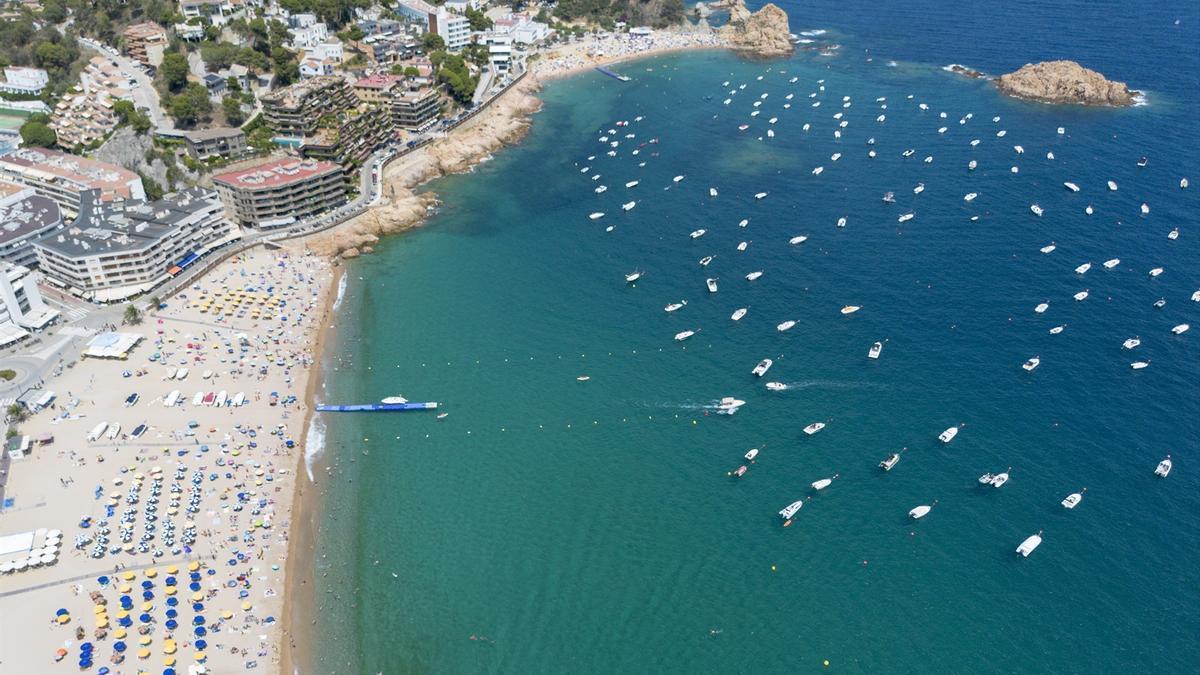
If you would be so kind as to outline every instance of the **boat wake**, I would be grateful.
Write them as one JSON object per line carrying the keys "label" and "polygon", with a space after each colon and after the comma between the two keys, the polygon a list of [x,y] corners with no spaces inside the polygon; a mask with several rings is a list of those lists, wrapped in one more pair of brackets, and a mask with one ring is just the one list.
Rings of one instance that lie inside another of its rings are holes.
{"label": "boat wake", "polygon": [[306,434],[305,443],[304,455],[306,472],[310,481],[315,481],[314,476],[312,471],[313,465],[318,457],[324,452],[326,427],[319,417],[314,415],[311,420]]}
{"label": "boat wake", "polygon": [[796,389],[817,388],[843,390],[860,389],[886,389],[886,385],[869,382],[855,382],[823,380],[803,380],[805,381],[787,382],[784,383],[788,389]]}

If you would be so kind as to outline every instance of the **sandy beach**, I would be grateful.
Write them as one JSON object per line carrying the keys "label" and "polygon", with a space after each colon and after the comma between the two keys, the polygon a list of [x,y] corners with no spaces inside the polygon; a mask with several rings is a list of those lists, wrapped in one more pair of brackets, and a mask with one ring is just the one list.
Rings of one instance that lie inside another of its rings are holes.
{"label": "sandy beach", "polygon": [[[144,336],[125,360],[84,359],[44,385],[58,395],[54,403],[19,426],[29,436],[53,435],[54,441],[13,462],[0,536],[32,531],[36,543],[61,530],[61,547],[55,563],[0,576],[0,606],[6,617],[0,636],[0,672],[74,671],[83,660],[116,673],[179,671],[200,663],[210,672],[276,671],[295,471],[303,471],[302,441],[319,326],[326,311],[333,274],[329,261],[294,244],[279,250],[255,249],[223,263],[136,326],[117,326],[118,330]],[[109,426],[97,439],[88,440],[101,421]],[[147,429],[135,439],[131,434],[143,423]],[[177,390],[178,403],[164,406]],[[244,405],[230,405],[240,392]]]}

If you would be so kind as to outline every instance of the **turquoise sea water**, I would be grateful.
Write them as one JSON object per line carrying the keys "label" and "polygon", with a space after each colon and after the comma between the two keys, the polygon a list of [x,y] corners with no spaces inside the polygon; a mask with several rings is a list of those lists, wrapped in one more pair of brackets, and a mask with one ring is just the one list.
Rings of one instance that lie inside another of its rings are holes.
{"label": "turquoise sea water", "polygon": [[[422,231],[384,241],[377,254],[351,263],[335,341],[326,352],[326,401],[364,402],[396,394],[444,403],[447,419],[421,414],[327,417],[315,594],[317,672],[789,672],[822,669],[908,671],[1185,671],[1199,662],[1197,463],[1200,305],[1188,298],[1200,285],[1196,49],[1200,11],[1188,5],[1029,3],[1008,10],[982,3],[866,10],[817,1],[789,6],[794,31],[822,27],[842,47],[834,58],[805,53],[783,62],[749,62],[721,53],[688,54],[622,65],[628,85],[591,73],[547,87],[530,137],[474,172],[434,183],[445,205]],[[1149,92],[1147,106],[1121,111],[1047,107],[1003,99],[988,86],[940,71],[950,61],[1001,73],[1029,60],[1071,56]],[[725,394],[748,401],[732,418],[705,414]],[[976,477],[1011,466],[1012,479],[1000,490],[978,486]],[[1017,543],[1041,529],[1046,542],[1027,560],[1013,554]],[[790,528],[779,527],[778,509],[812,495]],[[728,476],[751,446],[762,453],[740,481]],[[876,463],[903,447],[901,464],[885,475]],[[1176,470],[1160,481],[1152,469],[1169,452]],[[948,447],[935,436],[958,422],[967,425]],[[1058,503],[1085,486],[1089,492],[1073,512]],[[763,381],[749,371],[764,356],[776,363]],[[916,523],[905,514],[937,499],[933,513]],[[871,342],[887,339],[881,360],[865,358]],[[818,495],[808,484],[836,473],[840,477]],[[597,138],[613,128],[617,158]],[[829,426],[812,437],[800,430],[818,419]],[[1030,374],[1019,365],[1036,354],[1043,364]],[[1136,334],[1143,346],[1126,353],[1120,343]],[[765,379],[789,384],[786,392],[766,392]],[[689,328],[700,333],[680,345],[671,336]],[[720,293],[706,293],[705,277],[720,277]],[[646,273],[634,287],[622,277],[636,268]],[[1175,337],[1169,328],[1185,321],[1197,328]],[[682,299],[690,304],[670,315],[662,307]],[[850,122],[836,141],[837,112]]]}

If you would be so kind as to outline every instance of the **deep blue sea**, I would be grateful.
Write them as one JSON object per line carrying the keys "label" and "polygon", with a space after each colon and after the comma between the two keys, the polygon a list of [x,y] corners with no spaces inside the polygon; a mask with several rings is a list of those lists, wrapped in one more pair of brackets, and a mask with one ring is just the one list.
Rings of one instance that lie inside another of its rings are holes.
{"label": "deep blue sea", "polygon": [[[793,31],[837,48],[830,57],[806,49],[783,61],[749,61],[721,52],[692,53],[621,64],[629,84],[593,72],[547,86],[529,137],[472,172],[430,184],[444,204],[423,229],[382,242],[376,254],[350,263],[334,339],[324,355],[326,402],[367,402],[391,395],[442,402],[445,420],[425,413],[324,417],[325,450],[315,470],[323,497],[316,564],[315,669],[321,673],[410,672],[1188,672],[1200,662],[1200,447],[1200,302],[1200,184],[1200,6],[1193,2],[785,2]],[[941,71],[956,62],[994,74],[1051,58],[1072,58],[1145,92],[1147,105],[1123,110],[1044,106],[1003,98],[989,84]],[[711,415],[713,402],[727,394],[748,402],[735,417]],[[1003,488],[978,485],[978,475],[1012,468]],[[780,508],[809,497],[790,528],[781,527]],[[1015,547],[1040,530],[1045,542],[1027,559]],[[730,478],[750,447],[761,452],[742,479]],[[885,474],[877,463],[903,448],[901,463]],[[1176,466],[1165,480],[1152,471],[1170,453]],[[1059,501],[1085,487],[1083,502],[1069,511]],[[775,361],[765,379],[749,372],[764,357]],[[937,501],[929,516],[914,522],[908,510]],[[951,444],[937,442],[940,431],[964,424]],[[880,360],[866,358],[874,341],[887,341]],[[828,427],[809,437],[802,427],[818,420]],[[837,475],[819,494],[809,484]]]}

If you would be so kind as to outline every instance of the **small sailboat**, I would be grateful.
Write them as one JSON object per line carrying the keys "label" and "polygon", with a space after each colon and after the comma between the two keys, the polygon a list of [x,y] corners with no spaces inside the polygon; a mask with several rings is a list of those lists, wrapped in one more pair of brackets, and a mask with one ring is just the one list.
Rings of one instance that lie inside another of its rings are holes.
{"label": "small sailboat", "polygon": [[1016,552],[1023,557],[1027,557],[1042,543],[1041,530],[1038,533],[1027,538],[1017,547]]}
{"label": "small sailboat", "polygon": [[762,377],[773,365],[773,360],[768,358],[760,361],[752,370],[752,374],[758,377]]}
{"label": "small sailboat", "polygon": [[953,426],[943,431],[938,437],[938,438],[942,443],[947,444],[951,442],[955,438],[959,431],[959,427]]}
{"label": "small sailboat", "polygon": [[1166,458],[1159,462],[1154,472],[1156,476],[1164,478],[1168,476],[1173,467],[1171,456],[1169,454]]}
{"label": "small sailboat", "polygon": [[847,305],[840,310],[841,314],[846,315],[854,313],[860,310],[862,308],[859,306],[851,305]]}
{"label": "small sailboat", "polygon": [[710,293],[714,293],[718,292],[717,278],[706,278],[706,284],[707,288]]}
{"label": "small sailboat", "polygon": [[777,325],[777,332],[784,332],[789,330],[795,326],[797,322],[794,320],[787,320]]}
{"label": "small sailboat", "polygon": [[1088,215],[1093,215],[1094,213],[1094,209],[1092,205],[1088,204],[1085,208],[1085,213]]}
{"label": "small sailboat", "polygon": [[826,424],[822,422],[814,422],[814,423],[807,425],[803,430],[805,434],[809,435],[813,435],[825,428]]}
{"label": "small sailboat", "polygon": [[1182,178],[1181,177],[1179,184],[1181,189],[1185,189],[1189,187],[1189,183],[1188,179],[1186,177]]}
{"label": "small sailboat", "polygon": [[747,461],[753,462],[759,453],[759,448],[752,448],[747,451],[744,456]]}
{"label": "small sailboat", "polygon": [[968,164],[968,168],[970,171],[974,171],[977,167],[977,161],[973,159],[971,160],[970,160]]}
{"label": "small sailboat", "polygon": [[1040,364],[1040,358],[1036,356],[1035,357],[1028,359],[1022,366],[1023,369],[1030,372],[1037,368]]}
{"label": "small sailboat", "polygon": [[663,310],[669,313],[676,311],[687,305],[687,300],[682,300],[677,303],[671,303],[667,305]]}
{"label": "small sailboat", "polygon": [[1141,214],[1146,215],[1150,213],[1150,209],[1147,203],[1142,203],[1140,206],[1140,210]]}
{"label": "small sailboat", "polygon": [[738,321],[745,316],[748,310],[747,308],[739,308],[733,312],[730,318],[734,321]]}
{"label": "small sailboat", "polygon": [[812,483],[811,486],[814,490],[820,491],[828,487],[834,480],[840,476],[840,474],[836,474],[831,477],[818,480]]}
{"label": "small sailboat", "polygon": [[910,510],[908,514],[911,519],[919,519],[927,515],[938,502],[935,500],[932,505],[921,505]]}
{"label": "small sailboat", "polygon": [[883,342],[879,341],[875,341],[869,350],[868,354],[868,358],[873,359],[878,359],[880,355],[883,348]]}
{"label": "small sailboat", "polygon": [[898,222],[902,223],[910,220],[916,215],[910,211],[909,213],[903,214],[898,217]]}
{"label": "small sailboat", "polygon": [[1070,494],[1060,502],[1064,508],[1073,509],[1081,502],[1083,495],[1087,491],[1086,487],[1079,492]]}

